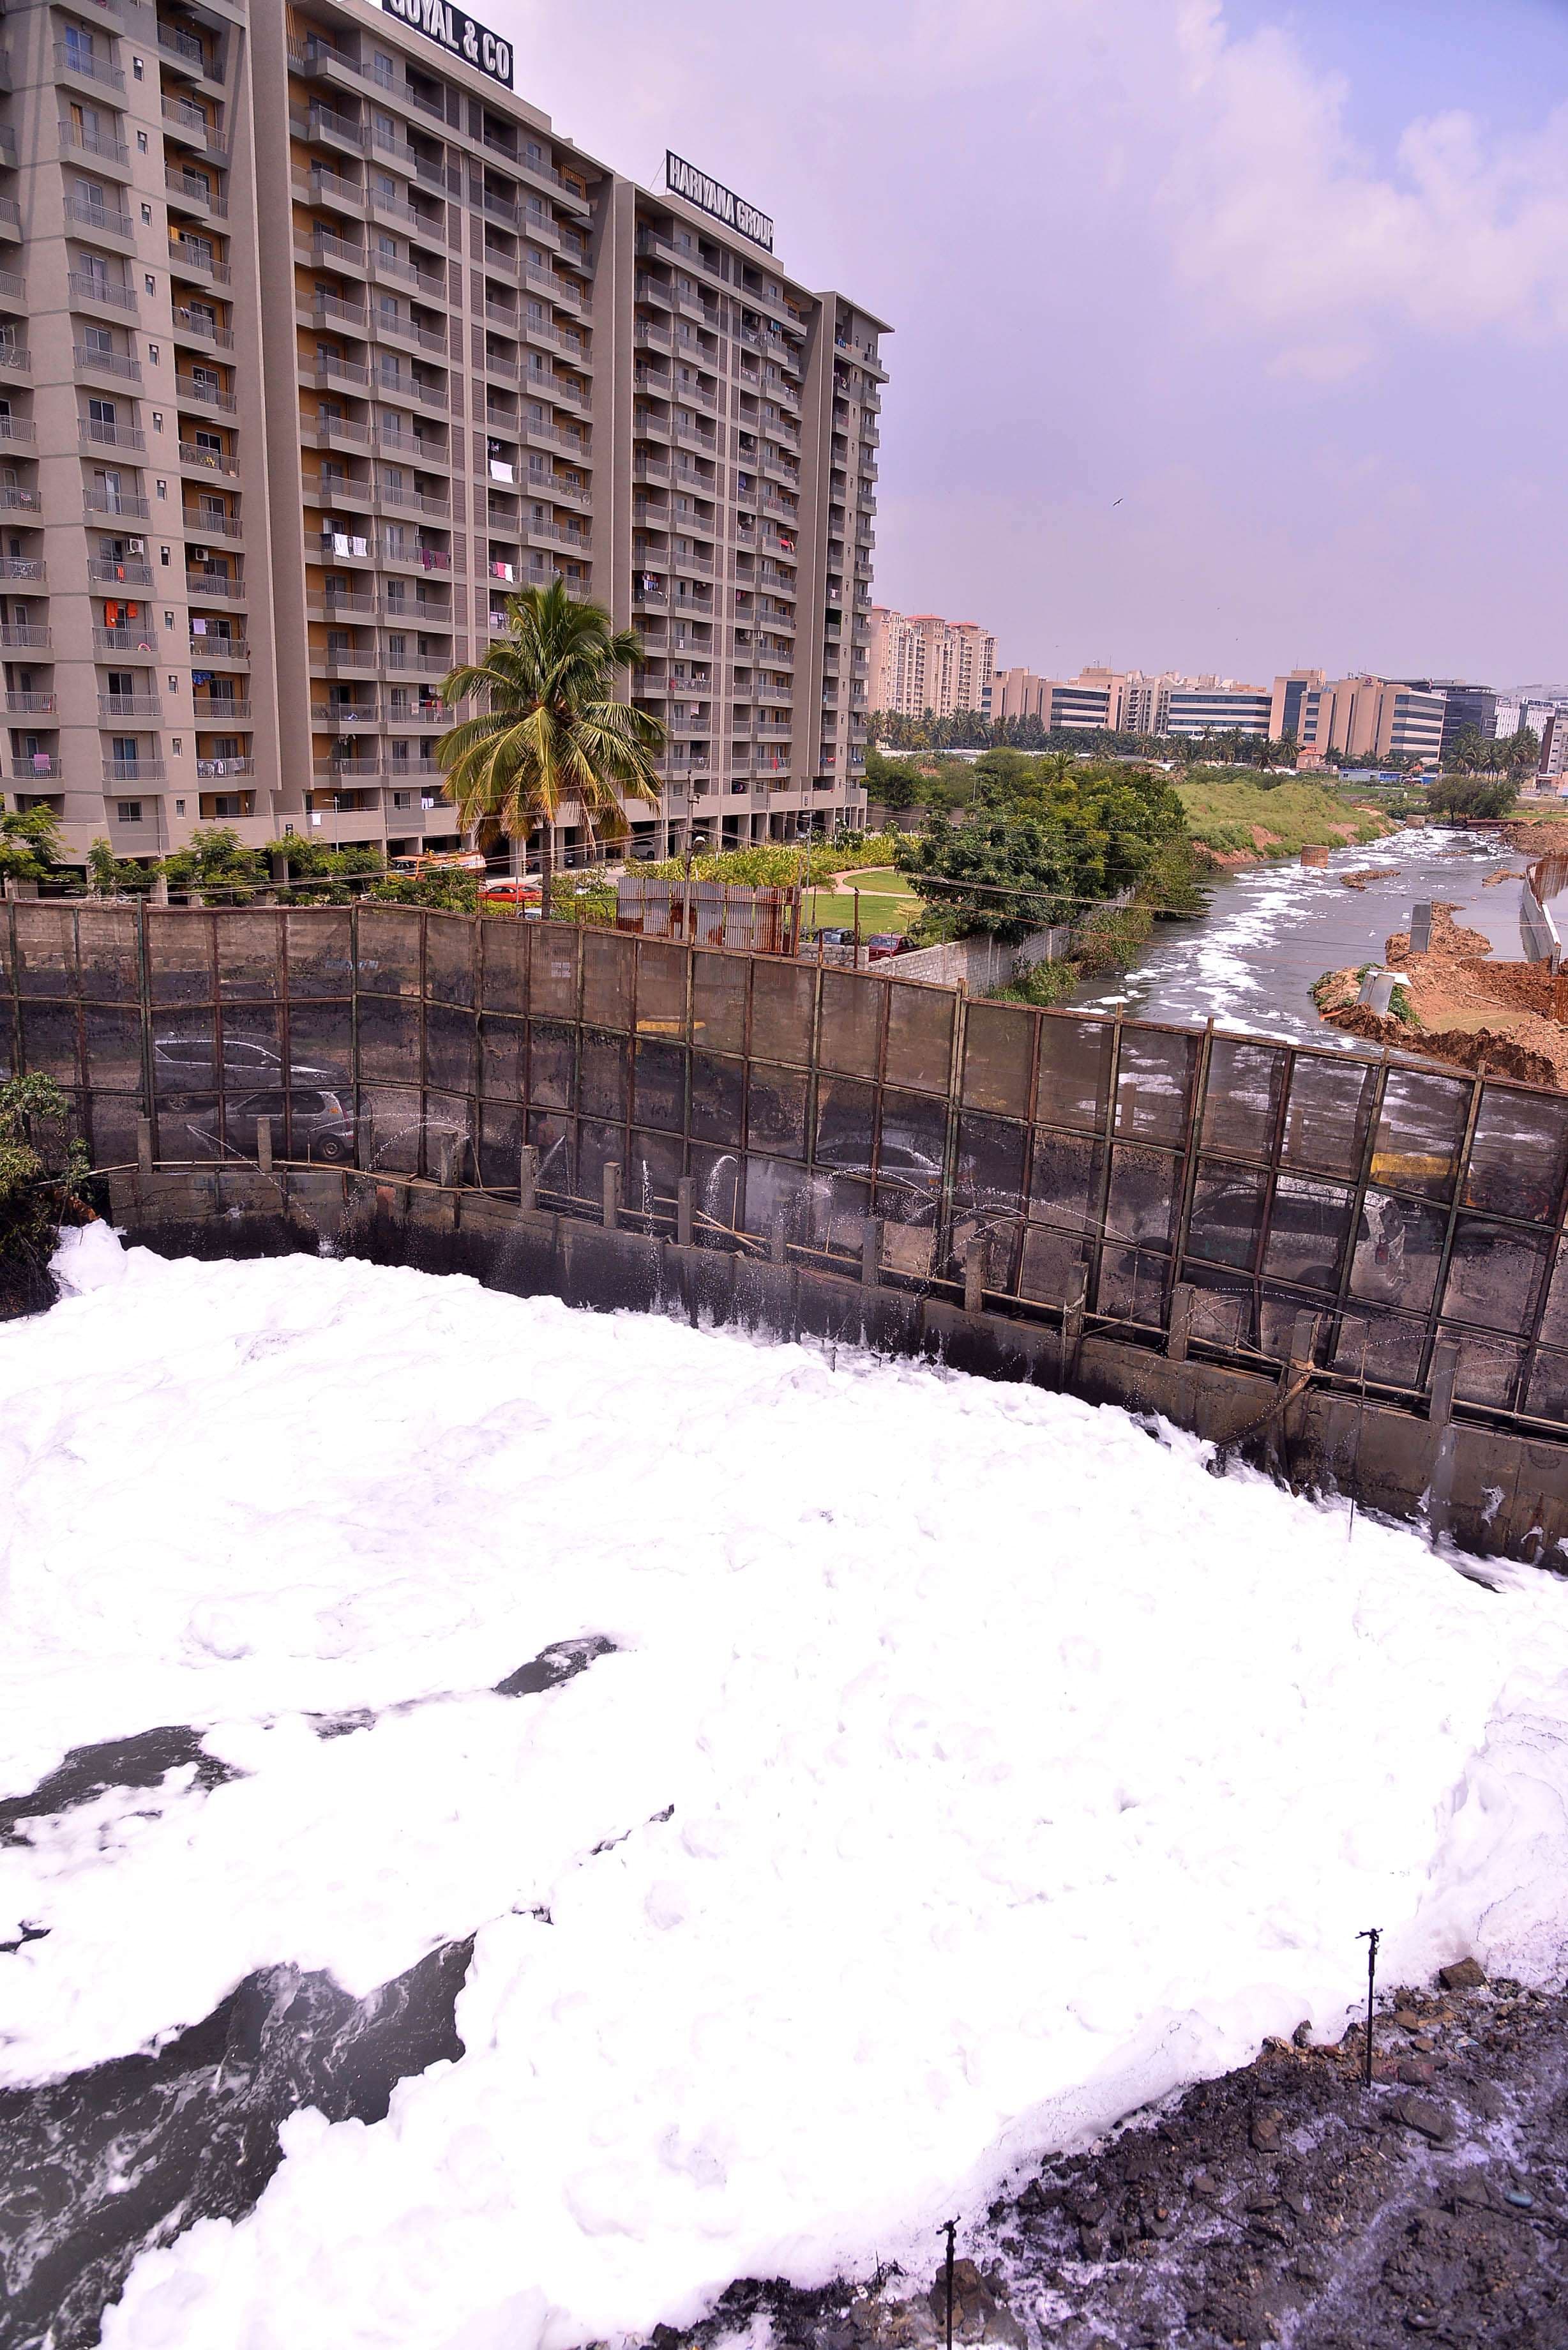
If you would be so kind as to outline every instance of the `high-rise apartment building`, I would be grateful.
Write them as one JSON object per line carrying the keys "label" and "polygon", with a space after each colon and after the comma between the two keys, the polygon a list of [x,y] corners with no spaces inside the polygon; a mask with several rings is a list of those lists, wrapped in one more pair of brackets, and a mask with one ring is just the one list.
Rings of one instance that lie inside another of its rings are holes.
{"label": "high-rise apartment building", "polygon": [[1069,681],[1048,680],[1023,668],[997,671],[994,684],[992,715],[999,718],[1037,717],[1045,730],[1071,728],[1155,736],[1175,734],[1195,738],[1228,731],[1258,737],[1267,733],[1271,702],[1269,691],[1214,676],[1190,680],[1171,671],[1156,676],[1092,667]]}
{"label": "high-rise apartment building", "polygon": [[929,714],[940,718],[965,712],[987,717],[992,713],[992,682],[995,651],[994,635],[971,622],[950,622],[935,614],[905,615],[883,607],[872,607],[869,647],[872,706],[878,711],[916,718]]}
{"label": "high-rise apartment building", "polygon": [[[74,858],[104,835],[120,855],[155,855],[218,820],[254,844],[286,831],[406,852],[455,835],[435,759],[445,671],[481,655],[517,587],[559,577],[639,629],[650,658],[632,689],[670,728],[659,810],[631,810],[639,848],[785,837],[861,813],[883,324],[838,294],[811,292],[779,268],[763,216],[672,159],[666,190],[644,190],[554,134],[548,117],[513,92],[510,45],[451,8],[325,0],[5,0],[9,96],[0,97],[0,649],[5,663],[6,795],[55,808]],[[580,812],[566,807],[557,847],[581,847]]]}

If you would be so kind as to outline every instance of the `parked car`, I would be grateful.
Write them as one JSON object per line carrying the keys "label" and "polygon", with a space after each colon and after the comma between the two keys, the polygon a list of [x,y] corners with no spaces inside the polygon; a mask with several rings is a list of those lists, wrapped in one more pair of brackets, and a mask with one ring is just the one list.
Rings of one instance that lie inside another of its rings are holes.
{"label": "parked car", "polygon": [[904,943],[902,933],[875,933],[868,936],[863,942],[866,949],[867,961],[872,962],[896,955],[902,951]]}
{"label": "parked car", "polygon": [[819,939],[825,945],[838,946],[851,945],[854,934],[851,930],[837,928],[822,928],[810,934],[815,939]]}
{"label": "parked car", "polygon": [[[211,1035],[162,1035],[153,1038],[154,1069],[173,1087],[184,1083],[192,1091],[209,1090],[213,1083],[213,1039]],[[235,1036],[225,1032],[221,1053],[223,1085],[232,1090],[234,1081],[284,1082],[284,1058],[277,1049],[260,1041]],[[295,1062],[292,1066],[292,1080],[345,1088],[350,1081],[344,1070]]]}
{"label": "parked car", "polygon": [[236,1097],[232,1091],[228,1097],[228,1140],[224,1140],[215,1107],[189,1121],[186,1131],[206,1155],[250,1158],[254,1155],[257,1120],[267,1117],[274,1121],[274,1148],[281,1154],[286,1145],[285,1107],[292,1112],[292,1136],[287,1147],[291,1157],[339,1165],[354,1159],[355,1127],[339,1094],[327,1088],[295,1085],[286,1095],[282,1090],[264,1089]]}

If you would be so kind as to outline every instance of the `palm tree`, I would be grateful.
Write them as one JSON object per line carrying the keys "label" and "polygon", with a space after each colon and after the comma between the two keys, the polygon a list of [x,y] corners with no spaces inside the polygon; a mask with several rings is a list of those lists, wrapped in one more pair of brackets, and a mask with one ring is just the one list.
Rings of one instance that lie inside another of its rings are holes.
{"label": "palm tree", "polygon": [[441,741],[438,754],[463,829],[497,828],[521,848],[536,824],[542,827],[542,912],[552,911],[553,827],[563,799],[578,801],[591,838],[615,844],[626,837],[625,798],[657,804],[660,793],[655,767],[667,736],[658,717],[615,696],[615,671],[639,668],[647,656],[635,630],[615,631],[609,613],[594,602],[573,600],[558,577],[546,588],[527,588],[510,601],[506,631],[493,639],[481,662],[454,669],[441,683],[441,697],[450,706],[464,700],[480,705],[477,714],[458,723]]}

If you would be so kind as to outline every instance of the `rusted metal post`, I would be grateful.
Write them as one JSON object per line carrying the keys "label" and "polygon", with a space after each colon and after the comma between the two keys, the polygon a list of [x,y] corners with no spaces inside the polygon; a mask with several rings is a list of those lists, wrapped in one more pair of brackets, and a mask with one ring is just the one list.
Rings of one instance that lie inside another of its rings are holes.
{"label": "rusted metal post", "polygon": [[265,1173],[271,1173],[273,1167],[273,1145],[272,1120],[270,1117],[263,1116],[256,1118],[257,1167]]}
{"label": "rusted metal post", "polygon": [[1364,2062],[1364,2085],[1369,2090],[1373,2085],[1373,2043],[1376,1958],[1381,1936],[1381,1929],[1364,1929],[1356,1938],[1368,1940],[1368,1973],[1367,2005]]}
{"label": "rusted metal post", "polygon": [[139,1173],[150,1175],[153,1172],[153,1149],[151,1118],[145,1115],[139,1115],[137,1120],[137,1161]]}
{"label": "rusted metal post", "polygon": [[1063,1321],[1061,1375],[1064,1387],[1076,1374],[1085,1318],[1088,1275],[1088,1268],[1081,1261],[1069,1276],[1070,1289]]}
{"label": "rusted metal post", "polygon": [[954,2285],[956,2220],[942,2223],[946,2238],[945,2275],[946,2297],[946,2320],[945,2337],[946,2350],[952,2350],[954,2320]]}
{"label": "rusted metal post", "polygon": [[519,1208],[524,1211],[531,1211],[535,1207],[539,1155],[536,1146],[525,1142],[520,1147],[519,1162]]}
{"label": "rusted metal post", "polygon": [[986,1267],[987,1243],[984,1234],[975,1232],[971,1235],[964,1251],[963,1304],[965,1314],[979,1315],[983,1309],[983,1283]]}
{"label": "rusted metal post", "polygon": [[692,1246],[695,1206],[696,1178],[683,1175],[677,1182],[677,1243],[683,1247]]}
{"label": "rusted metal post", "polygon": [[881,1227],[881,1219],[871,1217],[865,1220],[862,1226],[861,1265],[861,1281],[864,1287],[874,1288],[878,1285]]}
{"label": "rusted metal post", "polygon": [[618,1162],[610,1162],[604,1168],[602,1182],[602,1221],[604,1228],[608,1231],[618,1230],[620,1207],[622,1203],[622,1170]]}
{"label": "rusted metal post", "polygon": [[1167,1348],[1167,1358],[1178,1362],[1188,1360],[1195,1294],[1191,1284],[1177,1283],[1172,1287]]}
{"label": "rusted metal post", "polygon": [[787,1222],[785,1211],[781,1209],[776,1211],[772,1222],[770,1236],[770,1257],[774,1264],[783,1266],[787,1263]]}

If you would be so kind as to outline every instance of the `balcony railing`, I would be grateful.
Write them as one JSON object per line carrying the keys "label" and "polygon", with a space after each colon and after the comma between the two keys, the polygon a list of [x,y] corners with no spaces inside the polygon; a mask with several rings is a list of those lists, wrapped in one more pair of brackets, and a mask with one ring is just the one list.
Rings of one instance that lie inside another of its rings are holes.
{"label": "balcony railing", "polygon": [[151,512],[147,498],[139,494],[88,484],[84,491],[84,505],[89,524],[101,517],[145,521]]}
{"label": "balcony railing", "polygon": [[175,379],[177,398],[181,400],[210,407],[225,413],[234,413],[237,404],[234,395],[202,379],[177,373]]}
{"label": "balcony railing", "polygon": [[38,716],[52,714],[57,711],[57,696],[52,692],[47,693],[7,690],[5,693],[5,708],[8,713],[17,715]]}
{"label": "balcony railing", "polygon": [[78,437],[83,443],[93,446],[131,450],[141,452],[145,448],[145,436],[140,430],[115,422],[104,422],[90,419],[78,419]]}
{"label": "balcony railing", "polygon": [[129,239],[133,235],[132,218],[128,211],[85,200],[79,195],[73,195],[66,200],[65,215],[68,226],[83,228],[92,234],[117,236]]}
{"label": "balcony railing", "polygon": [[62,41],[55,43],[54,57],[57,71],[69,72],[86,78],[105,88],[123,91],[126,85],[123,71],[80,43]]}
{"label": "balcony railing", "polygon": [[70,271],[67,276],[68,293],[73,302],[94,302],[113,307],[132,314],[139,309],[134,287],[97,274]]}
{"label": "balcony railing", "polygon": [[228,476],[237,475],[239,469],[237,459],[220,450],[212,450],[182,441],[178,445],[178,458],[181,464]]}
{"label": "balcony railing", "polygon": [[57,123],[60,146],[90,155],[102,161],[128,168],[130,161],[128,147],[118,139],[88,126],[80,126],[68,120]]}
{"label": "balcony railing", "polygon": [[161,705],[158,697],[154,695],[101,694],[98,700],[100,723],[128,719],[154,720],[161,718]]}
{"label": "balcony railing", "polygon": [[74,350],[74,364],[78,370],[106,373],[128,381],[139,381],[142,379],[140,362],[124,354],[87,346],[77,346]]}
{"label": "balcony railing", "polygon": [[228,205],[226,197],[215,189],[206,178],[201,175],[168,168],[165,172],[166,191],[179,199],[200,205],[217,216],[227,216]]}

